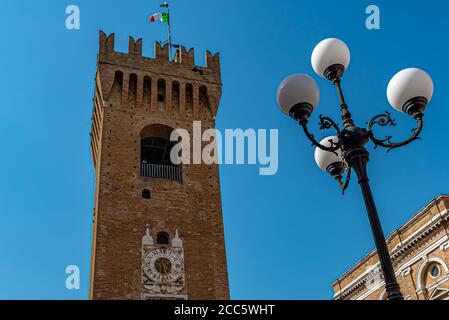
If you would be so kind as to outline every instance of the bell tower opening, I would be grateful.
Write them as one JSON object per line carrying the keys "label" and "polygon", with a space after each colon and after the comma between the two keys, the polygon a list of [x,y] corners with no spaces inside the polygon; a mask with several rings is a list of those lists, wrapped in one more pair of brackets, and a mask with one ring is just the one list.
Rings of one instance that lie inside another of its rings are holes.
{"label": "bell tower opening", "polygon": [[171,162],[170,155],[171,150],[173,147],[173,143],[165,139],[161,138],[146,138],[141,141],[141,163],[144,164],[162,165],[169,166],[176,166]]}
{"label": "bell tower opening", "polygon": [[146,127],[141,134],[141,177],[164,179],[182,182],[182,170],[181,166],[175,165],[171,160],[171,153],[174,143],[170,141],[170,136],[173,130],[173,129],[167,126],[159,124],[154,124]]}

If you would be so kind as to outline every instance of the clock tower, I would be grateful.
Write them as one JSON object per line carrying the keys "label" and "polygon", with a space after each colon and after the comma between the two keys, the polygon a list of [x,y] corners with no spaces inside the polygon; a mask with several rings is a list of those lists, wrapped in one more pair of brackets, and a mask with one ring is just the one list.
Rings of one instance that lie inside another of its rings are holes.
{"label": "clock tower", "polygon": [[215,120],[221,95],[221,78],[219,54],[206,53],[206,67],[195,66],[194,50],[179,46],[173,60],[169,57],[169,47],[156,41],[153,58],[142,57],[142,40],[129,39],[129,51],[125,53],[115,51],[114,36],[100,32],[100,39],[92,120],[91,147],[95,169],[95,201],[89,299],[185,299],[200,300],[229,299],[228,281],[220,191],[219,170],[217,164],[189,164],[175,165],[170,155],[175,143],[171,141],[172,131],[183,128],[193,136],[194,122],[200,121],[202,130],[215,129]]}

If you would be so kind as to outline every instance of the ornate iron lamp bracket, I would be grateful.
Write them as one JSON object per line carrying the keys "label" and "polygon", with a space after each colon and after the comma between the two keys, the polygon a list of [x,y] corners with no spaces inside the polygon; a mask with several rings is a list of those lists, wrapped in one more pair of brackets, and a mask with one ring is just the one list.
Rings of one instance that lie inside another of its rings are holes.
{"label": "ornate iron lamp bracket", "polygon": [[379,147],[387,148],[388,152],[394,149],[407,145],[416,140],[422,139],[419,137],[423,129],[423,113],[416,113],[413,118],[417,121],[418,127],[412,130],[412,135],[407,139],[401,142],[392,142],[393,136],[388,136],[383,139],[376,138],[373,131],[373,127],[376,125],[383,127],[392,126],[397,126],[396,121],[391,117],[391,113],[385,112],[384,114],[380,114],[376,116],[368,123],[368,127],[367,129],[370,135],[371,141],[375,144],[375,148]]}
{"label": "ornate iron lamp bracket", "polygon": [[326,130],[334,128],[336,132],[336,134],[339,138],[338,142],[336,143],[330,140],[331,146],[329,147],[323,145],[317,141],[312,133],[308,129],[307,125],[308,121],[304,120],[300,120],[299,123],[302,127],[307,138],[312,142],[312,146],[316,146],[322,150],[334,153],[335,155],[337,150],[341,149],[342,142],[341,141],[341,132],[337,124],[331,118],[320,115],[320,123],[319,121],[320,130]]}
{"label": "ornate iron lamp bracket", "polygon": [[350,166],[345,162],[343,162],[343,164],[344,168],[343,173],[346,172],[346,177],[344,182],[343,179],[344,178],[342,174],[335,177],[335,179],[337,182],[344,196],[347,189],[349,186],[351,179],[351,172],[352,170]]}

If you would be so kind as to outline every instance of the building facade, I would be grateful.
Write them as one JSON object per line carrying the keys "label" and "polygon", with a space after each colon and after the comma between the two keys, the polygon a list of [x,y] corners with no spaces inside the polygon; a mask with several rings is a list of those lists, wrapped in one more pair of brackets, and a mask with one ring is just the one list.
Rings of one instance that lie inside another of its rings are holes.
{"label": "building facade", "polygon": [[180,46],[175,54],[174,60],[170,59],[168,46],[155,42],[154,58],[142,57],[142,40],[129,39],[129,51],[125,53],[117,52],[114,45],[114,34],[108,35],[100,31],[100,38],[92,121],[91,148],[95,170],[95,201],[89,299],[201,299],[208,300],[229,298],[228,281],[218,164],[174,164],[170,156],[174,143],[169,140],[174,129],[185,129],[192,135],[194,121],[201,121],[202,130],[214,129],[222,89],[219,54],[206,53],[206,67],[195,66],[194,50]]}
{"label": "building facade", "polygon": [[[402,226],[392,233],[387,239],[388,244],[399,285],[406,300],[449,300],[449,196],[443,195],[433,200]],[[334,295],[334,300],[386,300],[387,296],[378,258],[376,252],[373,251],[333,283]]]}

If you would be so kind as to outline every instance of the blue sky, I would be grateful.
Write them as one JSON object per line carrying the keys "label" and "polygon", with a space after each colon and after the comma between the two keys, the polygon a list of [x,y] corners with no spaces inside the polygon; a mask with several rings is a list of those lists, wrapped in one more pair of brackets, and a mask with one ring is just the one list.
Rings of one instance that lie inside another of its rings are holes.
{"label": "blue sky", "polygon": [[[295,123],[280,113],[275,100],[275,91],[280,81],[289,74],[299,72],[313,73],[310,63],[310,55],[315,45],[326,37],[339,37],[351,48],[352,61],[343,83],[348,103],[358,124],[362,125],[374,115],[390,109],[386,99],[386,88],[389,80],[398,71],[407,67],[420,67],[431,75],[435,84],[435,95],[427,113],[423,140],[397,151],[372,150],[372,161],[369,168],[373,189],[386,234],[391,232],[438,194],[449,193],[447,122],[449,115],[449,81],[445,65],[448,49],[447,39],[449,3],[442,1],[296,1],[250,1],[172,0],[172,20],[174,41],[196,49],[197,64],[204,65],[203,53],[207,49],[221,52],[223,86],[223,97],[217,122],[219,129],[236,128],[279,129],[279,173],[271,177],[260,177],[255,166],[221,166],[223,204],[231,291],[233,299],[328,299],[332,297],[331,282],[374,248],[369,225],[358,186],[354,181],[346,196],[342,196],[332,179],[318,169],[313,159],[314,150]],[[159,0],[136,1],[7,1],[2,2],[0,17],[1,43],[0,76],[0,134],[3,146],[0,161],[0,299],[86,299],[88,286],[94,177],[89,147],[89,135],[99,30],[116,34],[116,50],[127,51],[128,35],[144,38],[144,54],[151,56],[153,41],[166,38],[166,30],[163,24],[148,25],[146,17],[159,9]],[[321,89],[322,99],[311,128],[320,139],[330,134],[318,131],[317,116],[322,113],[338,119],[337,97],[331,85],[314,75]],[[71,4],[79,5],[81,12],[81,30],[69,32],[65,27],[65,7]],[[65,267],[73,264],[81,268],[82,290],[70,291],[65,288]],[[371,4],[379,5],[381,12],[381,29],[373,31],[365,29],[365,8]],[[391,131],[403,139],[415,125],[407,116],[393,112],[400,125]]]}

